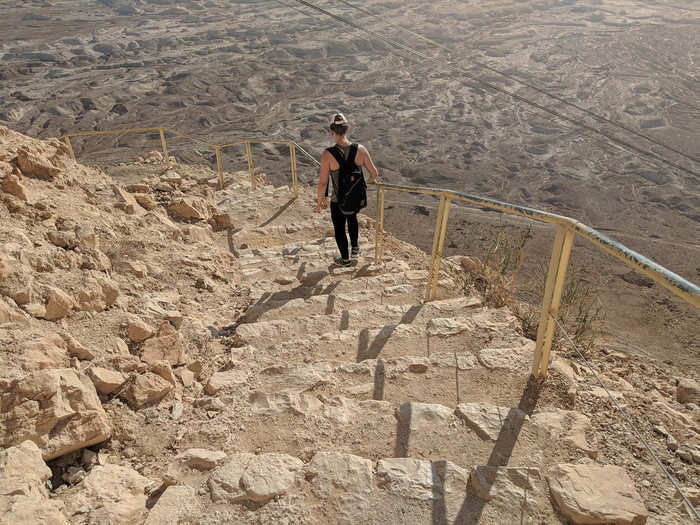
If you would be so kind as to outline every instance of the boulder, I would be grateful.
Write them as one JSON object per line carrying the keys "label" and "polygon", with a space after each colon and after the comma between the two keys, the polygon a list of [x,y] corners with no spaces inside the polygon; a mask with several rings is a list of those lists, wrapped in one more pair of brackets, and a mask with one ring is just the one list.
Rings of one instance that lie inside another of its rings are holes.
{"label": "boulder", "polygon": [[150,367],[150,371],[164,379],[170,383],[174,386],[176,386],[177,382],[174,374],[169,362],[164,360],[152,363]]}
{"label": "boulder", "polygon": [[209,380],[205,388],[206,393],[209,395],[215,395],[220,391],[233,386],[244,384],[247,380],[249,376],[249,373],[243,370],[237,370],[235,369],[226,371],[214,373]]}
{"label": "boulder", "polygon": [[119,295],[119,284],[115,281],[103,275],[95,274],[84,281],[83,286],[77,293],[78,308],[83,311],[100,312],[114,305]]}
{"label": "boulder", "polygon": [[105,441],[112,434],[108,418],[103,409],[92,382],[87,376],[72,369],[53,369],[36,372],[3,385],[0,394],[0,408],[3,414],[0,424],[0,445],[5,446],[12,446],[29,439],[37,443],[42,452],[43,459],[47,460]]}
{"label": "boulder", "polygon": [[576,524],[595,524],[640,525],[646,523],[648,512],[632,481],[624,469],[616,466],[595,464],[560,464],[553,467],[548,474],[547,478],[552,496],[563,516]]}
{"label": "boulder", "polygon": [[76,357],[81,360],[90,360],[94,359],[94,354],[69,334],[63,334],[63,338],[66,344],[68,354],[72,357]]}
{"label": "boulder", "polygon": [[52,473],[42,458],[42,452],[33,441],[28,440],[0,451],[0,497],[13,496],[24,496],[36,498],[42,498],[46,496],[45,482],[52,477]]}
{"label": "boulder", "polygon": [[474,430],[481,439],[497,441],[502,431],[509,432],[515,431],[521,427],[523,423],[528,417],[525,413],[517,408],[511,408],[501,407],[484,403],[464,403],[457,406],[455,413],[458,417],[464,420],[468,426]]}
{"label": "boulder", "polygon": [[151,195],[143,193],[134,193],[134,198],[139,205],[146,210],[151,211],[158,207],[158,203]]}
{"label": "boulder", "polygon": [[187,483],[189,480],[194,478],[202,472],[211,470],[223,463],[227,456],[225,452],[194,448],[186,450],[174,458],[169,464],[163,474],[164,481],[168,484]]}
{"label": "boulder", "polygon": [[93,510],[90,515],[91,520],[97,523],[108,523],[112,525],[130,525],[136,523],[142,523],[147,511],[146,505],[147,499],[145,489],[149,484],[149,480],[141,475],[133,469],[116,465],[109,464],[102,466],[95,466],[83,481],[84,490]]}
{"label": "boulder", "polygon": [[26,321],[27,317],[20,309],[14,308],[9,305],[0,297],[0,324],[4,323],[13,322],[21,322]]}
{"label": "boulder", "polygon": [[68,355],[65,342],[63,338],[56,334],[46,336],[27,343],[25,350],[22,354],[23,367],[28,370],[44,369],[51,368],[67,368],[69,365]]}
{"label": "boulder", "polygon": [[22,146],[17,150],[17,164],[23,175],[46,180],[53,180],[62,173],[62,169],[51,161],[51,158],[41,153],[36,149]]}
{"label": "boulder", "polygon": [[79,240],[77,236],[74,232],[66,231],[48,231],[47,236],[48,240],[54,245],[58,247],[66,249],[71,250],[75,249],[79,244]]}
{"label": "boulder", "polygon": [[139,375],[121,392],[120,397],[128,403],[130,407],[137,410],[149,406],[156,404],[164,398],[173,388],[172,384],[156,374],[147,371],[145,374]]}
{"label": "boulder", "polygon": [[115,207],[122,210],[126,213],[130,215],[136,214],[139,211],[143,213],[142,208],[138,204],[134,196],[129,193],[118,185],[113,185],[112,189],[116,199]]}
{"label": "boulder", "polygon": [[229,214],[225,213],[218,212],[213,214],[209,222],[212,227],[214,231],[230,230],[234,228],[233,223]]}
{"label": "boulder", "polygon": [[180,368],[175,371],[176,376],[179,377],[184,387],[190,387],[194,382],[195,378],[195,374],[190,370],[186,368]]}
{"label": "boulder", "polygon": [[32,303],[34,298],[34,292],[33,285],[34,279],[31,269],[16,260],[4,255],[0,254],[0,295],[4,295],[15,301],[16,304],[21,306]]}
{"label": "boulder", "polygon": [[128,321],[127,330],[127,334],[130,340],[137,343],[142,342],[151,337],[155,334],[155,329],[145,322],[137,317],[131,317]]}
{"label": "boulder", "polygon": [[56,320],[61,319],[69,315],[75,304],[72,298],[63,291],[58,288],[52,287],[47,287],[47,293],[46,310],[44,318],[48,320]]}
{"label": "boulder", "polygon": [[486,368],[491,370],[496,369],[518,371],[527,370],[531,367],[534,356],[535,342],[529,341],[520,346],[505,348],[490,348],[482,349],[478,354],[479,362]]}
{"label": "boulder", "polygon": [[167,487],[150,511],[144,525],[169,525],[183,523],[196,523],[203,516],[203,511],[199,502],[194,489],[185,485]]}
{"label": "boulder", "polygon": [[286,493],[295,482],[298,473],[303,467],[302,461],[297,458],[284,454],[271,453],[258,455],[244,454],[233,454],[227,463],[216,469],[209,478],[208,483],[213,502],[226,501],[233,503],[248,501],[260,504],[266,503],[272,498]]}
{"label": "boulder", "polygon": [[197,197],[182,197],[174,200],[167,209],[177,217],[183,219],[202,220],[206,221],[211,217],[210,206],[208,202],[205,199]]}
{"label": "boulder", "polygon": [[12,195],[23,201],[28,201],[28,192],[25,186],[21,183],[19,178],[15,175],[10,175],[5,177],[0,187],[3,191]]}
{"label": "boulder", "polygon": [[122,373],[115,371],[99,367],[92,367],[88,369],[88,374],[96,389],[100,394],[107,395],[116,392],[123,384],[126,378]]}
{"label": "boulder", "polygon": [[690,378],[681,378],[678,384],[676,394],[676,398],[681,404],[693,403],[700,406],[700,383]]}
{"label": "boulder", "polygon": [[148,364],[152,364],[158,361],[166,360],[172,365],[178,365],[185,364],[187,360],[185,349],[180,335],[174,327],[167,322],[163,322],[160,327],[156,337],[151,337],[143,343],[142,348],[141,359]]}

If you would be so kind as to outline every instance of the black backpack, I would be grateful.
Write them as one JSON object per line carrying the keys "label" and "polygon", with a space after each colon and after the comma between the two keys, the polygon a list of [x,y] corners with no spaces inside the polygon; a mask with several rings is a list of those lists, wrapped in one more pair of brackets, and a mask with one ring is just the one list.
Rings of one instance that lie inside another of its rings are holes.
{"label": "black backpack", "polygon": [[358,144],[352,143],[346,160],[339,146],[334,146],[327,149],[333,156],[340,166],[338,176],[338,185],[336,192],[339,207],[342,213],[346,215],[352,215],[358,212],[367,205],[366,184],[361,166],[354,164],[358,149]]}

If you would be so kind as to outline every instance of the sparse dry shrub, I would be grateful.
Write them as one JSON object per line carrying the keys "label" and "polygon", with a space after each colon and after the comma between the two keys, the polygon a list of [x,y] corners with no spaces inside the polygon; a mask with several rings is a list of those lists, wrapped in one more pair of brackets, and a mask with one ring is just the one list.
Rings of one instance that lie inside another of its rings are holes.
{"label": "sparse dry shrub", "polygon": [[504,226],[500,225],[495,230],[488,242],[482,257],[463,257],[460,262],[464,271],[462,285],[465,293],[470,293],[474,290],[482,296],[486,305],[499,308],[507,305],[511,305],[515,302],[513,294],[523,258],[524,250],[527,242],[531,237],[531,229],[519,229],[515,235],[509,234]]}
{"label": "sparse dry shrub", "polygon": [[[462,285],[464,292],[468,294],[475,291],[482,295],[485,305],[493,307],[508,306],[521,322],[523,334],[532,339],[536,339],[548,268],[544,265],[540,266],[535,273],[535,290],[536,304],[519,301],[516,296],[516,282],[523,261],[526,244],[531,237],[531,230],[520,228],[514,232],[508,232],[503,225],[497,227],[488,241],[481,257],[461,257],[460,262],[463,270]],[[559,317],[567,332],[575,343],[585,352],[589,352],[593,349],[598,331],[598,324],[603,318],[602,305],[594,286],[587,278],[583,271],[569,268],[563,289],[559,311]],[[566,343],[562,333],[560,338],[553,341],[555,349]]]}

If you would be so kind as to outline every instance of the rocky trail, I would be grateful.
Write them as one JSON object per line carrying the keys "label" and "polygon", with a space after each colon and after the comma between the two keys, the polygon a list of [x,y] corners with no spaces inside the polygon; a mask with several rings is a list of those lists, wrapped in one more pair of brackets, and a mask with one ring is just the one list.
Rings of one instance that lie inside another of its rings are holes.
{"label": "rocky trail", "polygon": [[[586,368],[568,354],[555,355],[547,382],[540,386],[529,379],[535,343],[523,336],[520,321],[509,309],[487,307],[480,296],[464,294],[453,260],[442,265],[437,300],[424,303],[428,258],[424,252],[387,234],[383,261],[374,264],[374,220],[361,217],[361,256],[351,268],[333,266],[334,242],[328,216],[313,214],[313,190],[303,186],[295,197],[288,187],[268,186],[263,175],[252,190],[244,173],[226,174],[234,183],[216,192],[216,175],[207,168],[172,162],[168,168],[155,151],[139,162],[120,165],[113,179],[98,168],[73,163],[60,141],[38,141],[0,127],[0,361],[4,375],[0,381],[0,519],[1,523],[84,524],[377,523],[434,524],[558,523],[673,524],[691,522],[672,487],[628,429]],[[664,364],[619,353],[598,352],[589,358],[660,458],[695,504],[700,502],[700,386],[692,370],[674,370]]]}

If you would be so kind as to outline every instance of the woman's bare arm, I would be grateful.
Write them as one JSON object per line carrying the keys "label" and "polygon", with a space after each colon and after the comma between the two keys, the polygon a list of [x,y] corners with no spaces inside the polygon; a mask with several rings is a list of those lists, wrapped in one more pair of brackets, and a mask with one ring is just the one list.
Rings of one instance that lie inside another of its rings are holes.
{"label": "woman's bare arm", "polygon": [[322,211],[325,197],[326,189],[329,181],[330,165],[330,160],[331,154],[325,149],[321,158],[320,177],[317,189],[317,203],[316,212],[319,213]]}
{"label": "woman's bare arm", "polygon": [[368,171],[370,175],[369,182],[374,182],[377,178],[379,174],[377,169],[372,160],[368,150],[364,146],[360,145],[359,147],[361,154],[362,160],[362,164]]}

